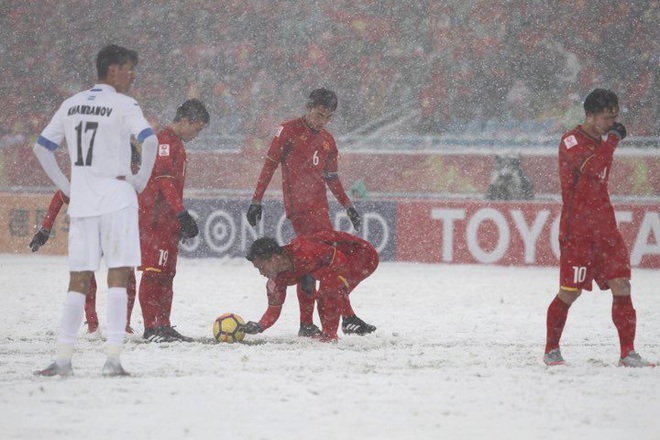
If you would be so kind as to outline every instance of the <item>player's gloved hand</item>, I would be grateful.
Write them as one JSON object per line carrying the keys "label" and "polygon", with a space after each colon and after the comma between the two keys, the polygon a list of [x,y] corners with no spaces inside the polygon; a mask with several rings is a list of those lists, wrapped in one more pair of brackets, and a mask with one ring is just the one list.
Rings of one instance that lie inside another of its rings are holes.
{"label": "player's gloved hand", "polygon": [[258,322],[250,321],[248,321],[248,322],[244,324],[239,326],[238,330],[246,333],[247,334],[254,334],[261,333],[263,330],[261,326]]}
{"label": "player's gloved hand", "polygon": [[627,131],[625,127],[622,123],[616,121],[610,131],[616,135],[619,139],[619,140],[623,140],[627,135]]}
{"label": "player's gloved hand", "polygon": [[34,252],[38,251],[40,247],[44,245],[48,241],[50,233],[50,230],[45,229],[41,228],[34,236],[29,244],[30,249]]}
{"label": "player's gloved hand", "polygon": [[199,230],[195,220],[186,209],[176,215],[179,222],[180,228],[180,235],[183,240],[196,237],[199,233]]}
{"label": "player's gloved hand", "polygon": [[361,217],[357,210],[352,206],[348,207],[350,208],[347,208],[346,212],[353,226],[356,231],[359,231],[361,227]]}
{"label": "player's gloved hand", "polygon": [[254,227],[261,220],[262,214],[262,205],[256,202],[252,202],[248,209],[246,216],[249,224]]}
{"label": "player's gloved hand", "polygon": [[305,274],[302,279],[300,283],[301,284],[301,288],[307,295],[311,295],[314,291],[316,286],[316,281],[311,275],[307,274]]}

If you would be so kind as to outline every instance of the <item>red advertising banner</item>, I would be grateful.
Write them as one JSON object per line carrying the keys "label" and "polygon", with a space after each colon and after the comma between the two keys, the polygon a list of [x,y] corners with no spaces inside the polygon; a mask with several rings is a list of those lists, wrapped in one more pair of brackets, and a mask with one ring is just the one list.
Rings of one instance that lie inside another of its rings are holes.
{"label": "red advertising banner", "polygon": [[[377,247],[383,260],[435,263],[484,264],[527,266],[551,266],[559,264],[558,230],[561,205],[557,202],[495,202],[483,200],[420,200],[403,199],[362,202],[356,203],[363,216],[364,225],[360,234]],[[254,233],[244,222],[244,207],[249,204],[249,199],[187,199],[186,203],[198,218],[201,234],[193,243],[183,246],[182,255],[190,257],[244,256],[247,231]],[[636,204],[632,203],[615,204],[618,224],[630,252],[632,266],[644,268],[660,268],[660,209],[657,203]],[[51,198],[51,194],[0,194],[0,253],[29,253],[28,243],[41,222]],[[66,254],[68,219],[62,212],[58,217],[51,238],[39,253]],[[264,224],[270,234],[282,233],[281,227],[287,224],[280,201],[270,201],[268,220]],[[228,242],[216,240],[234,237]],[[341,222],[335,225],[342,230]]]}
{"label": "red advertising banner", "polygon": [[[397,247],[396,260],[436,263],[490,264],[543,266],[556,265],[559,257],[558,232],[561,205],[557,202],[518,202],[454,201],[401,201],[397,211]],[[657,204],[616,204],[615,208],[618,224],[630,251],[632,267],[660,268],[660,214]]]}

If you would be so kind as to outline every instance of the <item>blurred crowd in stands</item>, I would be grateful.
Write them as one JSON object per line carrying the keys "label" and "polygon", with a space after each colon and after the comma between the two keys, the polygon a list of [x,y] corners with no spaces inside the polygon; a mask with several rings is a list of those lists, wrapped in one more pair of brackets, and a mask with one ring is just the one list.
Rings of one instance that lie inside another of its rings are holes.
{"label": "blurred crowd in stands", "polygon": [[255,147],[268,142],[279,122],[302,114],[306,96],[313,88],[324,86],[336,90],[340,99],[337,115],[330,128],[336,135],[349,134],[365,126],[405,119],[405,134],[434,135],[557,135],[582,119],[581,99],[594,87],[608,87],[618,92],[622,103],[621,118],[634,136],[660,136],[660,34],[658,1],[564,0],[449,1],[445,0],[362,0],[306,1],[284,0],[167,1],[145,0],[72,1],[0,2],[1,97],[0,145],[7,146],[37,135],[62,99],[94,83],[94,57],[103,44],[116,43],[138,50],[140,58],[137,80],[132,92],[157,128],[172,119],[175,107],[188,97],[199,97],[207,103],[213,117],[208,132],[239,139],[252,139]]}

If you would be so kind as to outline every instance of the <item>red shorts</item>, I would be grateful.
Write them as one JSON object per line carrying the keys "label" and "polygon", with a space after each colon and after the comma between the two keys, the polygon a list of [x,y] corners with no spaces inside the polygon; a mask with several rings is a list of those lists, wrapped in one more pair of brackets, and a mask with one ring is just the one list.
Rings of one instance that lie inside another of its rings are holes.
{"label": "red shorts", "polygon": [[631,274],[629,252],[619,231],[613,231],[610,235],[603,237],[598,237],[598,241],[574,239],[561,245],[560,270],[560,288],[567,290],[592,290],[592,282],[595,281],[601,290],[609,289],[608,280],[619,278],[630,278]]}
{"label": "red shorts", "polygon": [[176,268],[179,244],[179,231],[170,231],[162,230],[157,232],[151,231],[141,231],[140,241],[142,256],[142,264],[138,269],[144,271],[156,271],[174,276],[176,272]]}
{"label": "red shorts", "polygon": [[355,241],[338,243],[336,248],[345,255],[346,255],[350,262],[347,268],[346,278],[348,282],[349,293],[362,281],[372,274],[376,269],[379,264],[379,257],[375,248],[367,241],[355,237]]}

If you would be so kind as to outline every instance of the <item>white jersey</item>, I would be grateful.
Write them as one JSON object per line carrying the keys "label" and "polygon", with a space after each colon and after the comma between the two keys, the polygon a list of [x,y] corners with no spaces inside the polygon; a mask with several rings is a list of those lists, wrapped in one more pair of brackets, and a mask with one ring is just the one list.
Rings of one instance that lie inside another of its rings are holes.
{"label": "white jersey", "polygon": [[72,217],[84,217],[97,216],[117,211],[129,206],[138,208],[137,196],[134,188],[127,181],[117,179],[117,176],[131,176],[131,157],[130,136],[134,135],[140,142],[154,133],[137,102],[133,98],[117,92],[112,86],[105,84],[97,84],[92,89],[81,92],[65,100],[37,140],[38,144],[52,151],[60,147],[61,140],[66,139],[71,165],[71,184],[68,214]]}

